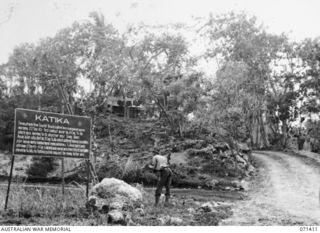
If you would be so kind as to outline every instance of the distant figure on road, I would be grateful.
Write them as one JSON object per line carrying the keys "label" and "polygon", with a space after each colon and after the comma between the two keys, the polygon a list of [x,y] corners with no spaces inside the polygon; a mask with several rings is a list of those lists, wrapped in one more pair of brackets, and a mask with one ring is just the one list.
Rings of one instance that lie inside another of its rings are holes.
{"label": "distant figure on road", "polygon": [[156,151],[154,151],[155,154],[150,165],[149,164],[149,168],[153,169],[156,174],[157,174],[158,180],[156,189],[155,194],[155,205],[156,207],[159,203],[160,198],[162,190],[162,189],[165,185],[166,190],[165,197],[166,195],[165,202],[165,206],[169,205],[170,193],[170,188],[172,177],[172,172],[169,166],[170,166],[170,158],[171,154],[170,153],[166,155],[161,155]]}

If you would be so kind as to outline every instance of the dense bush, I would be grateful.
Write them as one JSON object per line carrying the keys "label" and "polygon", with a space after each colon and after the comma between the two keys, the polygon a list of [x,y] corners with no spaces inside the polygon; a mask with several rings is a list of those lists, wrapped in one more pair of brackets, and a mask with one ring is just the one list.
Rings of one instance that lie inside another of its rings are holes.
{"label": "dense bush", "polygon": [[98,178],[101,180],[104,178],[109,178],[113,177],[116,178],[121,179],[123,170],[122,164],[119,156],[117,155],[114,155],[107,157],[104,161],[100,162],[99,166],[96,171],[97,173]]}
{"label": "dense bush", "polygon": [[306,125],[306,129],[308,137],[309,137],[308,140],[310,142],[311,146],[311,150],[314,152],[320,152],[320,132],[319,134],[320,126],[320,121],[313,121],[309,120]]}

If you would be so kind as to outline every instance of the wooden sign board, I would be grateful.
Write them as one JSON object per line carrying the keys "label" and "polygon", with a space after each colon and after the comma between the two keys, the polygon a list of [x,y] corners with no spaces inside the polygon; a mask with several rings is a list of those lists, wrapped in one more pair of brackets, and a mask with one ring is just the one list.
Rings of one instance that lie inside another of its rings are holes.
{"label": "wooden sign board", "polygon": [[91,118],[87,117],[54,113],[30,110],[17,108],[15,111],[14,139],[13,144],[13,155],[25,155],[42,156],[61,157],[84,158],[89,158],[91,142],[90,140],[91,132]]}

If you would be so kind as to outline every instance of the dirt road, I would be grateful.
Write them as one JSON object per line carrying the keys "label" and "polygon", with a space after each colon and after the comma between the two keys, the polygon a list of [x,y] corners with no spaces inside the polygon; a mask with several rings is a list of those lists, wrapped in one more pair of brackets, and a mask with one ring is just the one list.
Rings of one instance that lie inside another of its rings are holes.
{"label": "dirt road", "polygon": [[297,156],[279,152],[257,152],[253,155],[256,162],[259,166],[258,174],[256,179],[253,183],[248,194],[248,199],[237,203],[233,210],[234,214],[229,218],[224,220],[220,225],[315,225],[320,225],[320,212],[319,199],[320,177],[320,164],[316,161],[310,158]]}

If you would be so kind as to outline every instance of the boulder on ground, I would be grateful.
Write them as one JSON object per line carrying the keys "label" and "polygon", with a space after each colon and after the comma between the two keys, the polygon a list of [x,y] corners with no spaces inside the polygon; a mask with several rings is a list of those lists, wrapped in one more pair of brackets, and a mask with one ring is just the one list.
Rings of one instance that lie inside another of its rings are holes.
{"label": "boulder on ground", "polygon": [[121,196],[125,197],[131,201],[137,202],[142,201],[142,192],[137,189],[123,181],[115,178],[105,178],[99,183],[93,187],[90,193],[90,196],[97,196],[101,198],[108,198],[112,196]]}
{"label": "boulder on ground", "polygon": [[123,213],[123,211],[130,211],[136,208],[141,208],[142,204],[142,195],[141,191],[134,187],[124,182],[124,181],[113,178],[105,178],[98,184],[93,187],[90,193],[89,199],[86,205],[87,207],[98,211],[102,213],[108,214],[108,222],[114,223],[118,223],[123,224],[126,214]]}
{"label": "boulder on ground", "polygon": [[113,210],[108,213],[108,223],[119,224],[125,224],[125,218],[122,212],[118,210]]}
{"label": "boulder on ground", "polygon": [[198,156],[203,157],[208,159],[212,158],[214,152],[215,154],[216,150],[214,146],[210,145],[206,147],[201,149],[189,149],[188,152],[188,156],[193,157]]}
{"label": "boulder on ground", "polygon": [[145,214],[145,212],[143,208],[138,208],[134,211],[137,213],[141,216],[144,216]]}
{"label": "boulder on ground", "polygon": [[223,151],[230,150],[230,146],[225,142],[217,142],[213,144],[213,146],[215,149]]}
{"label": "boulder on ground", "polygon": [[205,185],[209,188],[213,188],[217,186],[216,185],[220,182],[216,179],[209,179],[211,178],[208,179],[205,181]]}
{"label": "boulder on ground", "polygon": [[213,212],[214,211],[214,207],[212,203],[208,202],[207,202],[203,204],[202,204],[200,208],[202,210],[205,212]]}
{"label": "boulder on ground", "polygon": [[191,215],[195,214],[196,210],[193,208],[188,208],[187,210],[190,215]]}
{"label": "boulder on ground", "polygon": [[247,163],[244,158],[243,159],[240,155],[236,154],[235,159],[236,157],[236,161],[239,163],[243,163],[242,164],[246,165]]}
{"label": "boulder on ground", "polygon": [[242,190],[247,191],[250,189],[250,182],[243,180],[241,182],[241,186]]}
{"label": "boulder on ground", "polygon": [[245,161],[249,162],[249,156],[246,154],[240,152],[239,154]]}
{"label": "boulder on ground", "polygon": [[249,163],[246,173],[247,176],[250,176],[254,174],[255,168],[250,164]]}
{"label": "boulder on ground", "polygon": [[187,139],[189,140],[185,140],[182,144],[182,146],[181,144],[183,150],[185,150],[191,148],[201,149],[202,148],[206,145],[206,142],[203,140],[197,140]]}
{"label": "boulder on ground", "polygon": [[170,225],[182,225],[183,224],[183,220],[181,218],[177,217],[170,217],[169,222]]}
{"label": "boulder on ground", "polygon": [[251,148],[245,143],[237,143],[238,149],[242,152],[247,153],[251,152]]}
{"label": "boulder on ground", "polygon": [[243,160],[245,159],[240,156],[241,155],[236,155],[236,161],[238,165],[238,167],[244,170],[245,170],[245,169],[248,165],[247,166],[247,161]]}

